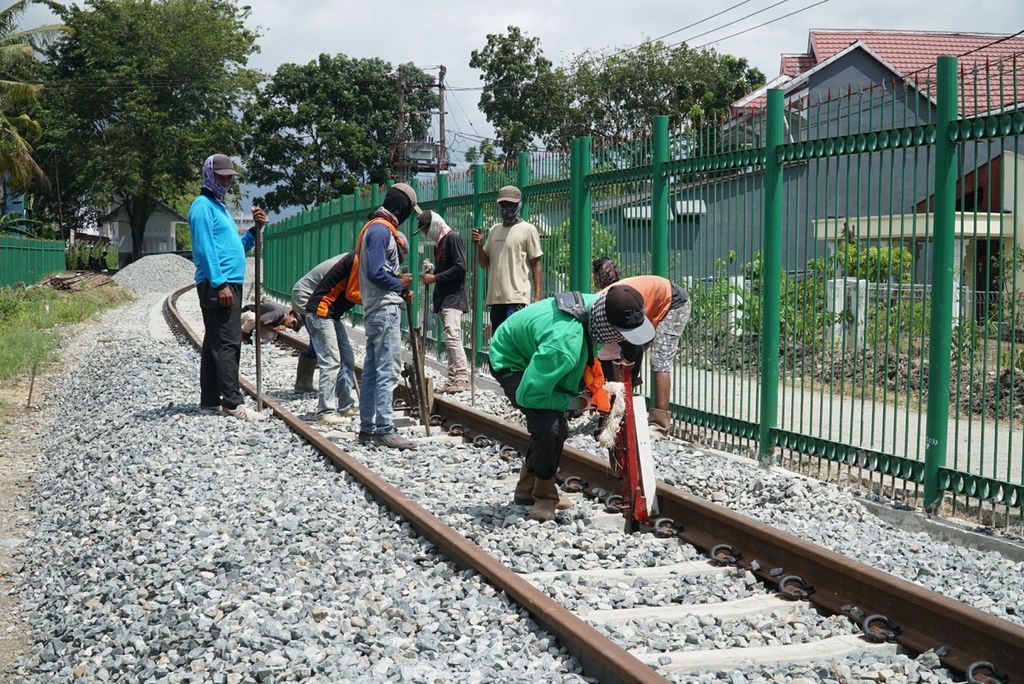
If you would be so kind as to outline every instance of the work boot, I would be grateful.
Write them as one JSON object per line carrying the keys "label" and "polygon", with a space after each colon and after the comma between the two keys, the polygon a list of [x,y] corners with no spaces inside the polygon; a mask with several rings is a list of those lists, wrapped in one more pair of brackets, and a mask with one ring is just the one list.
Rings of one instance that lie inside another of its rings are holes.
{"label": "work boot", "polygon": [[390,448],[395,448],[401,450],[412,449],[416,448],[416,444],[402,436],[396,432],[393,432],[382,435],[374,435],[374,439],[377,444]]}
{"label": "work boot", "polygon": [[470,384],[466,381],[450,381],[436,392],[440,394],[451,394],[470,390]]}
{"label": "work boot", "polygon": [[[520,471],[520,478],[515,489],[514,496],[514,505],[531,506],[535,503],[534,495],[536,483],[541,482],[535,478],[533,474],[526,471],[525,464]],[[567,497],[561,496],[557,496],[557,488],[556,491],[557,501],[555,504],[555,509],[560,510],[565,510],[572,507],[572,501]]]}
{"label": "work boot", "polygon": [[555,519],[555,511],[560,499],[554,478],[544,479],[536,478],[532,494],[534,503],[528,512],[529,519],[541,521],[550,521]]}
{"label": "work boot", "polygon": [[339,425],[347,422],[345,416],[340,415],[337,411],[329,410],[318,414],[316,423],[323,425]]}
{"label": "work boot", "polygon": [[668,411],[660,409],[653,408],[649,410],[648,423],[652,436],[665,437],[669,435],[671,424],[671,415]]}
{"label": "work boot", "polygon": [[525,463],[520,470],[518,481],[514,491],[514,502],[516,505],[531,506],[534,504],[533,492],[536,479],[534,475],[528,472]]}
{"label": "work boot", "polygon": [[317,363],[315,359],[300,355],[298,359],[294,389],[295,393],[309,393],[318,391],[318,389],[313,383],[313,375],[317,368]]}

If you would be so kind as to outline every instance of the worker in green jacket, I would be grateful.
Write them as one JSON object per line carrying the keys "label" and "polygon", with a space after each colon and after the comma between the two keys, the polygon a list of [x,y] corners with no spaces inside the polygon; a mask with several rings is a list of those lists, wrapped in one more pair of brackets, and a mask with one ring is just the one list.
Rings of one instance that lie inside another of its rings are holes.
{"label": "worker in green jacket", "polygon": [[531,440],[514,494],[514,503],[531,506],[528,516],[539,521],[554,520],[556,507],[567,508],[569,503],[560,500],[554,481],[568,431],[567,411],[582,411],[591,405],[593,388],[583,388],[584,372],[594,359],[596,346],[624,340],[637,345],[647,344],[654,337],[654,328],[646,317],[643,297],[632,286],[614,286],[601,295],[584,294],[571,306],[571,293],[542,300],[514,313],[498,329],[490,341],[489,358],[492,374],[514,406],[524,413]]}

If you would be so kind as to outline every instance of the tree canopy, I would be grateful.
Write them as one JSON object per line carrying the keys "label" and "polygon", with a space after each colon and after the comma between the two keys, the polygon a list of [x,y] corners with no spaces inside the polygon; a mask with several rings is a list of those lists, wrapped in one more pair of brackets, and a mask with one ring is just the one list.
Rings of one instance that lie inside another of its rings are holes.
{"label": "tree canopy", "polygon": [[[389,155],[399,136],[399,109],[403,90],[406,111],[425,112],[437,107],[437,96],[429,90],[433,79],[412,64],[392,65],[379,59],[361,59],[323,54],[306,65],[283,64],[260,90],[253,105],[244,112],[243,123],[247,131],[244,146],[250,172],[248,181],[271,187],[261,202],[270,211],[293,205],[311,206],[352,191],[356,185],[387,180],[390,176]],[[429,115],[412,114],[406,118],[403,140],[423,139],[429,128]]]}
{"label": "tree canopy", "polygon": [[726,114],[730,103],[766,82],[762,72],[749,66],[747,60],[705,49],[695,49],[683,44],[668,46],[661,42],[645,43],[630,51],[614,50],[581,53],[558,68],[545,58],[538,38],[526,36],[517,26],[509,26],[505,34],[488,34],[484,48],[473,52],[469,66],[480,69],[484,86],[479,105],[497,131],[497,142],[506,156],[527,148],[537,138],[551,146],[565,148],[573,138],[588,135],[619,141],[648,128],[653,115],[668,115],[672,125],[703,117],[717,117]]}
{"label": "tree canopy", "polygon": [[0,175],[16,188],[26,189],[35,178],[45,182],[45,174],[33,157],[32,141],[38,139],[42,131],[40,124],[27,112],[37,101],[42,85],[36,82],[39,70],[36,58],[37,50],[42,49],[64,31],[65,27],[57,25],[46,25],[29,29],[20,28],[19,22],[29,4],[29,0],[20,0],[0,11]]}
{"label": "tree canopy", "polygon": [[57,155],[66,216],[77,222],[86,218],[83,208],[106,202],[124,205],[132,228],[134,259],[141,254],[146,222],[162,198],[178,195],[197,181],[203,159],[215,152],[237,155],[242,134],[236,113],[255,86],[255,74],[244,67],[255,48],[256,35],[243,24],[250,10],[231,0],[87,0],[86,4],[55,8],[72,33],[56,42],[49,52],[48,86],[41,101],[45,148]]}
{"label": "tree canopy", "polygon": [[484,48],[472,51],[469,66],[482,71],[483,88],[478,105],[496,131],[498,145],[506,156],[529,148],[533,139],[549,133],[564,116],[563,112],[568,102],[568,85],[563,71],[555,68],[550,60],[545,57],[538,38],[527,36],[518,26],[509,26],[506,34],[487,34]]}

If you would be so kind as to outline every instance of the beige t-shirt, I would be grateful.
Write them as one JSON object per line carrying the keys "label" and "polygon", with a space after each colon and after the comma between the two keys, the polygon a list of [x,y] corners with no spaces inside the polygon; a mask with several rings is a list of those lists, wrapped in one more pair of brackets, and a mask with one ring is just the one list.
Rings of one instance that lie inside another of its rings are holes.
{"label": "beige t-shirt", "polygon": [[543,255],[539,239],[539,232],[532,223],[521,221],[510,228],[498,223],[491,228],[484,246],[484,250],[490,261],[486,304],[529,304],[531,300],[531,277],[529,261]]}

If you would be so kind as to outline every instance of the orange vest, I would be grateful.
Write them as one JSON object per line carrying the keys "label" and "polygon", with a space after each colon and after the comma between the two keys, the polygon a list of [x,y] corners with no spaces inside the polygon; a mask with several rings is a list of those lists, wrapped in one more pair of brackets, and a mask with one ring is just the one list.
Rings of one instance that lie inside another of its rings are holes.
{"label": "orange vest", "polygon": [[372,219],[364,225],[355,242],[353,264],[349,277],[346,290],[346,298],[351,302],[357,304],[361,304],[361,292],[359,282],[359,254],[363,238],[367,230],[373,223],[380,222],[388,227],[397,243],[403,246],[407,245],[405,239],[392,222],[382,217],[378,217]]}

